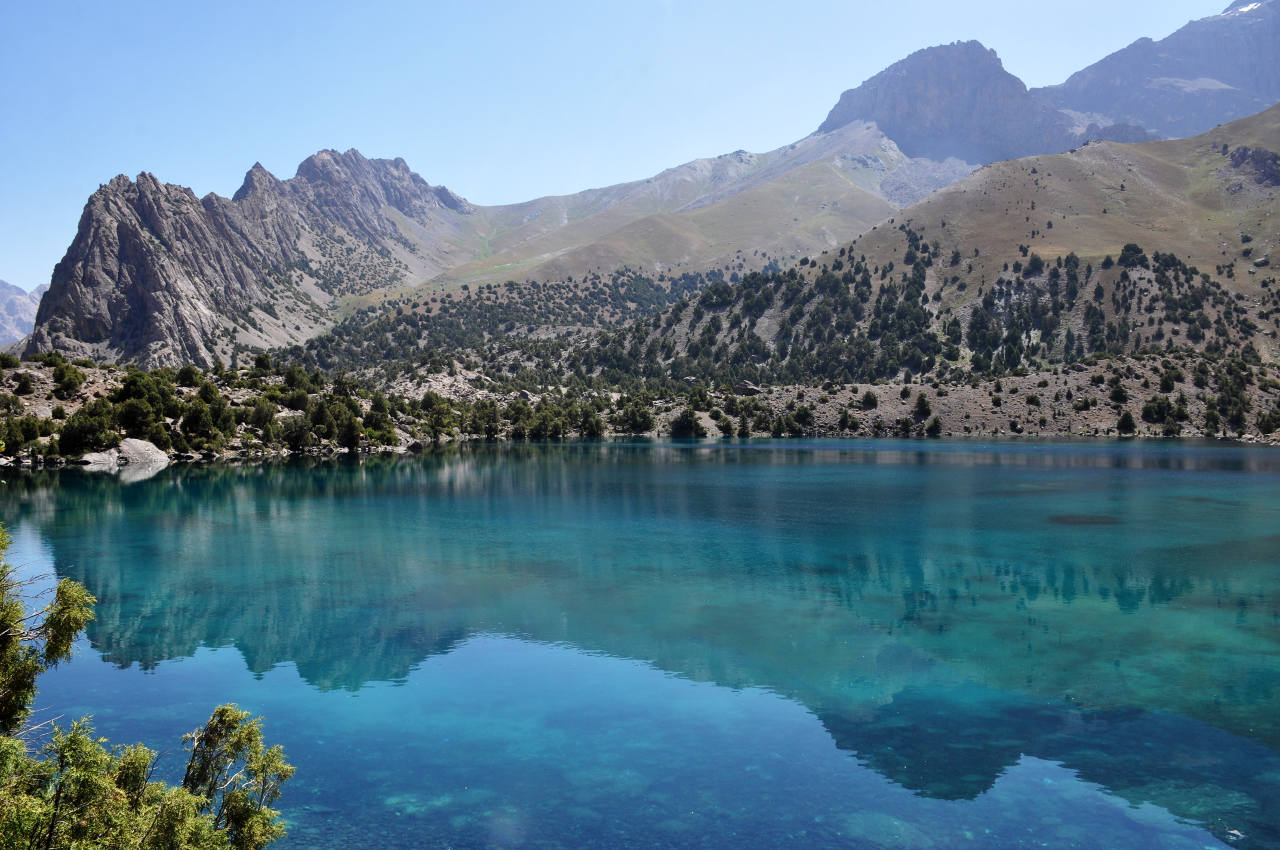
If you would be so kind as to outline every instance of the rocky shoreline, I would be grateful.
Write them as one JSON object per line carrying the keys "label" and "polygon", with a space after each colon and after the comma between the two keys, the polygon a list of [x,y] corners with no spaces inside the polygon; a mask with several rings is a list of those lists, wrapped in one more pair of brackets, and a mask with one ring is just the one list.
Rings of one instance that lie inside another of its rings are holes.
{"label": "rocky shoreline", "polygon": [[[995,377],[904,383],[708,387],[685,381],[659,396],[554,387],[504,390],[461,370],[444,382],[431,375],[381,393],[351,379],[247,369],[205,374],[139,373],[111,366],[80,365],[78,384],[67,387],[67,367],[26,361],[0,374],[0,392],[7,405],[7,450],[0,454],[0,468],[38,468],[74,465],[138,480],[172,464],[240,463],[370,453],[413,454],[439,444],[706,436],[710,438],[938,438],[978,440],[1176,438],[1280,446],[1280,371],[1272,364],[1255,364],[1231,396],[1233,409],[1224,408],[1224,390],[1197,360],[1175,356],[1105,359]],[[149,408],[146,433],[134,425],[139,402],[126,400],[147,381],[146,394],[165,393],[167,411]],[[96,408],[95,445],[76,451],[69,435]],[[330,412],[346,418],[346,431],[329,417]]]}
{"label": "rocky shoreline", "polygon": [[[170,466],[238,466],[304,459],[333,460],[345,457],[387,456],[414,456],[441,449],[489,446],[600,444],[673,440],[682,445],[729,445],[770,440],[782,445],[792,438],[754,437],[750,438],[728,437],[675,438],[656,434],[625,435],[616,434],[596,439],[570,438],[552,441],[515,440],[509,437],[487,438],[472,437],[448,439],[432,444],[413,443],[408,446],[370,446],[352,450],[338,447],[317,447],[299,451],[288,449],[166,454],[153,445],[139,440],[125,441],[146,444],[140,453],[137,447],[92,453],[76,459],[48,458],[39,455],[24,457],[0,457],[0,474],[5,470],[31,472],[47,469],[77,468],[90,473],[118,476],[124,483],[147,480]],[[1110,442],[1121,440],[1126,442],[1217,443],[1227,446],[1280,448],[1280,440],[1246,435],[1241,438],[1192,436],[1167,437],[1155,435],[1130,436],[1078,434],[1036,435],[1015,434],[950,436],[939,438],[885,434],[874,436],[845,433],[807,435],[799,439],[814,441],[863,440],[876,442],[907,439],[917,441],[936,440],[967,443]]]}

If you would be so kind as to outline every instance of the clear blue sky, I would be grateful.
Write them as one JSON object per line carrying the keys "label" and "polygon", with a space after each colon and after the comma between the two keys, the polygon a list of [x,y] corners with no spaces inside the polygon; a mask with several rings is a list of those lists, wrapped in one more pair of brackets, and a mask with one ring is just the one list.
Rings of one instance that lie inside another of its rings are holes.
{"label": "clear blue sky", "polygon": [[975,38],[997,51],[1008,69],[1031,86],[1052,84],[1143,35],[1161,39],[1189,20],[1221,12],[1222,0],[1167,0],[1161,3],[1106,0],[960,2],[937,0],[868,3],[845,0],[734,0],[723,2],[375,2],[134,2],[7,0],[0,9],[0,278],[30,289],[46,281],[72,239],[85,198],[114,175],[151,171],[161,180],[230,196],[255,160],[280,177],[292,176],[299,161],[321,148],[359,148],[366,156],[402,157],[431,184],[444,184],[477,204],[506,203],[641,178],[690,159],[744,149],[763,152],[814,131],[842,92],[920,47]]}

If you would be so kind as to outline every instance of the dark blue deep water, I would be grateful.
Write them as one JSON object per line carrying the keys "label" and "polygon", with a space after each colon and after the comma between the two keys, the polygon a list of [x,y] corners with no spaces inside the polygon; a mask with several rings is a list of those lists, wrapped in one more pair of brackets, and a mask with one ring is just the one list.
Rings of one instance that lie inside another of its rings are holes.
{"label": "dark blue deep water", "polygon": [[134,484],[72,470],[8,478],[0,488],[0,517],[16,537],[9,559],[27,573],[75,577],[99,598],[96,617],[72,662],[41,679],[42,717],[92,715],[102,735],[159,748],[170,780],[181,774],[181,737],[227,700],[265,716],[268,741],[282,743],[298,771],[280,802],[291,832],[283,847],[896,847],[1280,848],[1280,452],[1210,445],[1118,443],[729,442],[492,447],[357,462],[173,469]]}

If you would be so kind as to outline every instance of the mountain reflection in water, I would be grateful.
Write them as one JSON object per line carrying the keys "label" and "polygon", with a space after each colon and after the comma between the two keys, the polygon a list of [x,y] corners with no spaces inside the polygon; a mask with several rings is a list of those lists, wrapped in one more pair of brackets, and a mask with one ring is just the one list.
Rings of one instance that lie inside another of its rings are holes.
{"label": "mountain reflection in water", "polygon": [[740,692],[759,688],[806,708],[836,744],[879,775],[925,799],[976,800],[1034,760],[1059,765],[1135,805],[1152,803],[1223,836],[1240,828],[1249,846],[1280,846],[1280,534],[1280,463],[1263,450],[1166,445],[899,443],[489,446],[445,451],[418,458],[174,469],[134,485],[70,470],[9,479],[0,506],[7,524],[33,532],[49,550],[56,574],[82,580],[100,600],[89,642],[112,665],[154,670],[170,659],[201,659],[204,648],[234,646],[260,677],[287,663],[313,692],[363,693],[378,683],[406,683],[427,663],[487,635],[641,661],[653,669]]}

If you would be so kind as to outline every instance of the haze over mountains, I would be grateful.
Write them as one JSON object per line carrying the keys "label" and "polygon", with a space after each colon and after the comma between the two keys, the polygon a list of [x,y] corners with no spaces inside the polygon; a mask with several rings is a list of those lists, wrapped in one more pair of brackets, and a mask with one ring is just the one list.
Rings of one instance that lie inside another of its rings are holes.
{"label": "haze over mountains", "polygon": [[0,345],[11,343],[20,340],[31,332],[41,297],[48,288],[47,283],[30,292],[0,279]]}
{"label": "haze over mountains", "polygon": [[1254,114],[1280,101],[1280,66],[1266,58],[1280,55],[1280,6],[1272,0],[1237,0],[1219,15],[1191,22],[1158,43],[1146,37],[1074,74],[1061,85],[1033,90],[1033,97],[1053,107],[1078,112],[1081,120],[1138,124],[1163,138],[1179,138],[1201,133],[1217,124]]}
{"label": "haze over mountains", "polygon": [[1064,151],[1096,138],[1126,141],[1177,135],[1256,111],[1280,99],[1280,74],[1272,65],[1280,24],[1276,0],[1264,0],[1194,22],[1157,44],[1146,38],[1076,74],[1061,86],[1030,91],[977,41],[920,50],[842,95],[816,133],[763,155],[741,151],[688,163],[645,180],[506,206],[479,207],[446,188],[431,186],[402,160],[368,160],[358,152],[323,151],[301,163],[295,177],[282,181],[255,165],[232,199],[194,194],[144,173],[134,181],[118,176],[89,198],[74,241],[55,271],[26,351],[53,350],[150,366],[227,361],[236,350],[297,345],[326,329],[353,307],[405,292],[417,300],[460,287],[513,280],[564,281],[627,266],[658,276],[716,268],[754,269],[832,248],[985,164],[1011,158]]}

